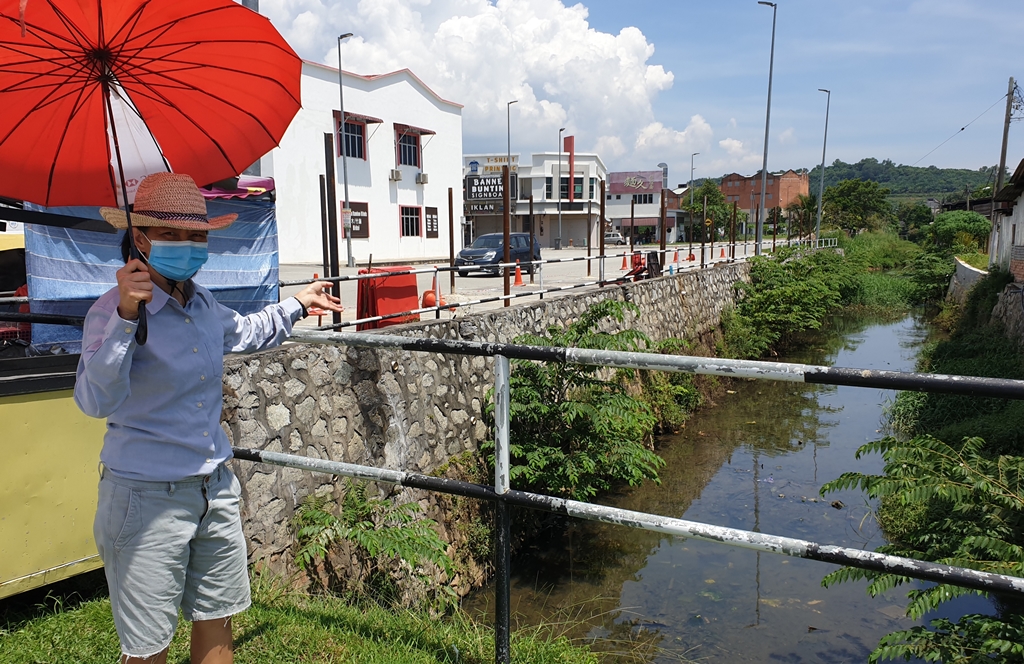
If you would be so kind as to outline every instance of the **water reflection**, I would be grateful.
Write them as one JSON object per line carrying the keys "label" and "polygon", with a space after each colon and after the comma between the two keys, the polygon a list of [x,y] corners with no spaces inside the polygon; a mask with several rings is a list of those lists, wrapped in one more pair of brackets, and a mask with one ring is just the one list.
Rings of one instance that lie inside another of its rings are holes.
{"label": "water reflection", "polygon": [[[859,582],[822,589],[819,581],[834,566],[603,524],[572,522],[516,557],[511,604],[523,624],[561,623],[572,636],[589,638],[600,651],[641,653],[645,661],[711,658],[727,661],[796,661],[863,662],[883,634],[914,624],[903,616],[905,588],[871,600]],[[604,504],[726,526],[861,548],[874,548],[883,542],[862,495],[854,492],[818,498],[820,485],[846,471],[880,472],[882,462],[876,457],[854,460],[856,447],[879,436],[882,404],[891,391],[760,381],[736,381],[717,405],[692,418],[680,434],[663,439],[659,451],[667,460],[660,487],[651,484],[603,499]],[[912,370],[917,349],[926,341],[930,329],[914,316],[894,323],[840,316],[787,361],[880,369]],[[489,611],[494,591],[486,588],[466,603],[469,611]],[[830,504],[835,499],[846,505],[837,510]]]}

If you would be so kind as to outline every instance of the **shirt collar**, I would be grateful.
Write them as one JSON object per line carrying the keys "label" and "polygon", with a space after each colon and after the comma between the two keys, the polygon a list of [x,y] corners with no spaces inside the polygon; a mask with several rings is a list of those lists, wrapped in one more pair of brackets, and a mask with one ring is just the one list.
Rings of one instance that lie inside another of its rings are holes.
{"label": "shirt collar", "polygon": [[[170,295],[154,284],[153,295],[153,299],[147,306],[147,311],[155,315],[172,299]],[[197,294],[202,295],[201,291],[196,288],[193,281],[190,279],[182,284],[182,289],[186,297],[186,304]]]}

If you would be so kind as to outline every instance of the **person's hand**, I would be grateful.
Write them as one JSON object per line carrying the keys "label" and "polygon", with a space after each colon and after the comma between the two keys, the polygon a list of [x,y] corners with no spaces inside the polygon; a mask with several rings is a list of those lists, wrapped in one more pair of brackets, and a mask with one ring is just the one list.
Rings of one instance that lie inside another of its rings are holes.
{"label": "person's hand", "polygon": [[333,287],[332,282],[321,281],[317,281],[310,284],[295,296],[303,305],[307,310],[314,306],[324,310],[336,312],[342,312],[341,299],[324,291]]}
{"label": "person's hand", "polygon": [[119,293],[118,315],[125,320],[137,320],[140,302],[151,302],[153,295],[153,284],[147,267],[140,259],[132,259],[123,267],[116,272],[116,276]]}

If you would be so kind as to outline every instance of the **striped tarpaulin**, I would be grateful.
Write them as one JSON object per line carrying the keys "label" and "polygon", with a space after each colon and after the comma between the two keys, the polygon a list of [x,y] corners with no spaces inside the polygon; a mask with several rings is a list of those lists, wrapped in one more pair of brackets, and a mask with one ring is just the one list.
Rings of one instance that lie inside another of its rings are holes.
{"label": "striped tarpaulin", "polygon": [[[31,312],[83,316],[98,297],[115,285],[115,271],[124,265],[120,252],[121,233],[112,234],[75,230],[29,224],[24,228],[30,304]],[[209,260],[194,279],[213,292],[219,302],[243,314],[253,313],[278,300],[278,243],[274,202],[232,199],[206,201],[210,217],[237,212],[238,220],[228,228],[209,233]],[[33,324],[32,343],[41,352],[81,352],[81,329],[75,327]],[[65,207],[45,209],[50,212],[100,219],[97,207]]]}

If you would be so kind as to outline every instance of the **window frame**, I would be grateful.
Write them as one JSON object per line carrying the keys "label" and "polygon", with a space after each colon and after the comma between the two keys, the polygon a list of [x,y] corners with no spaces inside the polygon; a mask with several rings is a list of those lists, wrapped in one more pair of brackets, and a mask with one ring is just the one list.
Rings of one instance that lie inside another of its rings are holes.
{"label": "window frame", "polygon": [[[350,119],[345,121],[345,124],[350,124],[360,127],[362,132],[360,136],[360,150],[363,156],[356,156],[345,153],[345,157],[349,159],[360,159],[367,162],[367,122]],[[342,132],[342,121],[336,121],[338,157],[342,157],[343,141],[343,137],[355,135],[350,131],[346,131],[344,136]],[[347,153],[347,144],[344,147]]]}
{"label": "window frame", "polygon": [[[424,226],[423,221],[423,211],[422,206],[412,205],[403,205],[399,204],[399,224],[400,238],[418,237],[422,239]],[[416,224],[417,234],[405,234],[406,210],[416,210]]]}
{"label": "window frame", "polygon": [[[398,166],[410,166],[416,168],[421,168],[422,158],[422,146],[419,134],[410,132],[396,132],[397,136],[396,141],[396,157]],[[407,149],[414,149],[415,163],[408,163],[403,160],[404,154]],[[410,140],[415,140],[414,146],[407,142],[403,144],[403,140]]]}

